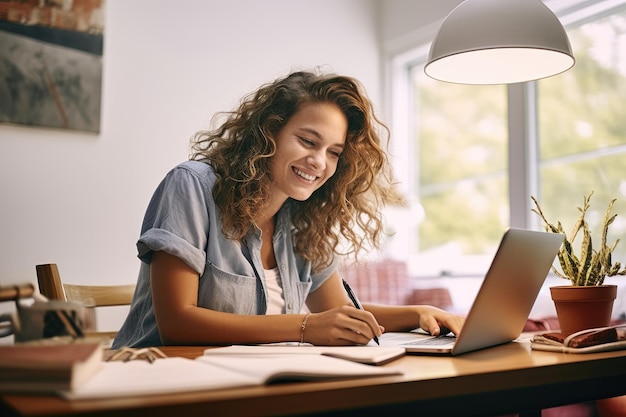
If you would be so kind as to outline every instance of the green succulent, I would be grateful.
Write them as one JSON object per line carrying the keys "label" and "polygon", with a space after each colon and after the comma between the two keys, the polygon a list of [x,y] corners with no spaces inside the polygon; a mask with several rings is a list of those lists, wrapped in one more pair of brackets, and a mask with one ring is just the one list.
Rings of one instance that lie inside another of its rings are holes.
{"label": "green succulent", "polygon": [[[540,216],[543,221],[546,231],[563,234],[563,243],[557,255],[561,269],[559,272],[553,265],[552,270],[558,276],[570,280],[572,285],[579,286],[589,286],[602,285],[606,276],[626,275],[626,267],[622,268],[620,262],[612,262],[611,255],[619,242],[618,238],[611,246],[607,246],[607,235],[608,229],[618,215],[610,215],[616,199],[611,200],[609,204],[602,222],[601,244],[598,250],[593,248],[591,234],[585,216],[590,206],[590,202],[593,191],[584,197],[582,208],[578,207],[580,214],[568,238],[561,223],[557,222],[556,226],[548,221],[542,211],[535,197],[530,196],[536,207],[531,210]],[[579,257],[574,252],[574,241],[582,229],[582,240]]]}

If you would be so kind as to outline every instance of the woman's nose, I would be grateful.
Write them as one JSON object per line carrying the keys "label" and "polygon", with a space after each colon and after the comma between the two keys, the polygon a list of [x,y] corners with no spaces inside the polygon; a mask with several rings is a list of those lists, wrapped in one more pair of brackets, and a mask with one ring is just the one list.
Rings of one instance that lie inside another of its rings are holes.
{"label": "woman's nose", "polygon": [[325,169],[326,163],[326,156],[325,152],[319,151],[310,154],[308,158],[307,162],[313,166],[317,169],[321,169],[319,170]]}

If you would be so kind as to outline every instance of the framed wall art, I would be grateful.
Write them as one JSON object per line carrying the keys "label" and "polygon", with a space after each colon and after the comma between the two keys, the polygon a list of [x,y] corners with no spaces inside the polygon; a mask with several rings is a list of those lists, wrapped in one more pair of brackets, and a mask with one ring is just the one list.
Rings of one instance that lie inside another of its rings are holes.
{"label": "framed wall art", "polygon": [[12,1],[0,0],[0,123],[69,129],[93,132],[100,132],[101,113],[104,19],[105,0],[46,0]]}

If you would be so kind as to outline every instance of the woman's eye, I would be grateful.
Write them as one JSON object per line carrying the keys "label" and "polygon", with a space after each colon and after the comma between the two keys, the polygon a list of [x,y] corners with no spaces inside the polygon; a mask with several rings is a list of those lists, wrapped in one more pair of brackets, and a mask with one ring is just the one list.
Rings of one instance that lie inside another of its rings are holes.
{"label": "woman's eye", "polygon": [[339,158],[341,156],[341,152],[337,151],[330,151],[330,152],[334,157]]}
{"label": "woman's eye", "polygon": [[313,141],[308,139],[304,137],[299,137],[299,140],[305,144],[310,146],[314,145],[314,143]]}

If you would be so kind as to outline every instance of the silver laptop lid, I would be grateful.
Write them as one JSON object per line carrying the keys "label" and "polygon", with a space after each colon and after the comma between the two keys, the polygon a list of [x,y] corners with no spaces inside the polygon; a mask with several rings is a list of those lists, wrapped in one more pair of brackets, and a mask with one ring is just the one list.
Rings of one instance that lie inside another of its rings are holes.
{"label": "silver laptop lid", "polygon": [[564,237],[559,234],[510,228],[505,232],[493,260],[467,316],[463,329],[456,341],[452,354],[458,354],[508,342],[517,338],[521,333]]}

